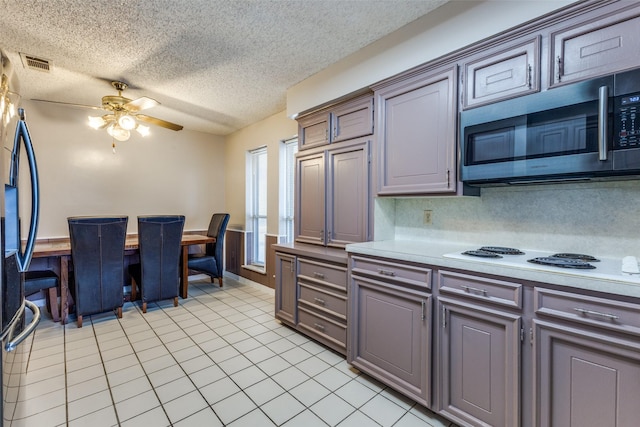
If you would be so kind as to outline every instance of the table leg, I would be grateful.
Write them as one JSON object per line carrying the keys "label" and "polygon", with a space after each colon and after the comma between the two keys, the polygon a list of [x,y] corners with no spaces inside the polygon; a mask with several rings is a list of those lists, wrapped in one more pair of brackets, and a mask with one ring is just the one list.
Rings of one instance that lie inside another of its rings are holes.
{"label": "table leg", "polygon": [[69,288],[68,265],[69,257],[64,255],[59,257],[60,263],[60,286],[61,300],[60,302],[61,316],[60,320],[62,325],[66,324],[69,312],[69,301],[68,296]]}
{"label": "table leg", "polygon": [[180,279],[181,291],[181,295],[183,299],[186,299],[188,295],[188,261],[189,245],[182,245],[182,252],[181,275]]}

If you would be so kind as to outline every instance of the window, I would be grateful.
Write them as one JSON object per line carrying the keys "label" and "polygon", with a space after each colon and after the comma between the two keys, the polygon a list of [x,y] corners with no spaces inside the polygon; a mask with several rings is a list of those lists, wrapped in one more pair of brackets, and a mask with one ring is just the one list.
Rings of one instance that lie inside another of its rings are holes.
{"label": "window", "polygon": [[295,156],[298,150],[298,142],[297,138],[282,141],[280,153],[280,226],[281,243],[285,243],[292,242],[294,238],[294,210]]}
{"label": "window", "polygon": [[267,150],[265,146],[248,152],[247,173],[247,229],[251,234],[247,241],[248,246],[247,251],[249,265],[264,268],[266,253],[267,213]]}

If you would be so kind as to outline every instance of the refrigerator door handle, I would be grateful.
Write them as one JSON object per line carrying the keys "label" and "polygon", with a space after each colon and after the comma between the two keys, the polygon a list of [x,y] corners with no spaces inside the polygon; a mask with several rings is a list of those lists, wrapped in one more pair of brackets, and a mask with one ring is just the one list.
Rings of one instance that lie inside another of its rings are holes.
{"label": "refrigerator door handle", "polygon": [[13,336],[15,329],[20,322],[22,316],[18,316],[10,326],[7,333],[8,340],[5,345],[5,350],[9,352],[13,351],[19,344],[33,332],[39,323],[41,316],[40,310],[38,306],[29,300],[25,300],[22,308],[23,314],[26,307],[28,308],[34,313],[31,321],[17,336]]}
{"label": "refrigerator door handle", "polygon": [[20,273],[28,270],[32,257],[34,249],[39,219],[39,183],[36,160],[31,140],[25,120],[25,113],[23,108],[19,108],[18,111],[20,118],[17,125],[12,158],[10,184],[16,186],[18,181],[18,166],[20,150],[20,136],[24,142],[29,167],[31,182],[31,197],[32,201],[29,233],[24,251],[18,250],[18,265]]}

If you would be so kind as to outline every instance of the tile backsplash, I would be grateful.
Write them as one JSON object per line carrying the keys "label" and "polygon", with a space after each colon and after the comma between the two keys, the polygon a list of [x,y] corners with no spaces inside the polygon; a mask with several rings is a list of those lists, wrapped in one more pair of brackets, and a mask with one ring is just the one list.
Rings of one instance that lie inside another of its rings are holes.
{"label": "tile backsplash", "polygon": [[[576,183],[528,186],[483,188],[480,197],[375,198],[375,240],[399,239],[446,240],[472,244],[510,246],[526,249],[587,253],[598,256],[611,257],[634,255],[640,258],[640,180]],[[432,223],[427,225],[423,222],[424,210],[432,210]]]}

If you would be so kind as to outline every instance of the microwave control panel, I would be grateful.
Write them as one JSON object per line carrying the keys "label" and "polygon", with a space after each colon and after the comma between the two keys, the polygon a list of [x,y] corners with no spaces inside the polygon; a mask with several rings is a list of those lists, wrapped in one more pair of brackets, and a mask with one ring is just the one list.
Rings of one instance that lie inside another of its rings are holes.
{"label": "microwave control panel", "polygon": [[635,148],[640,147],[640,93],[636,94],[621,96],[616,98],[615,106],[616,105],[614,117],[615,122],[614,127],[614,149]]}

